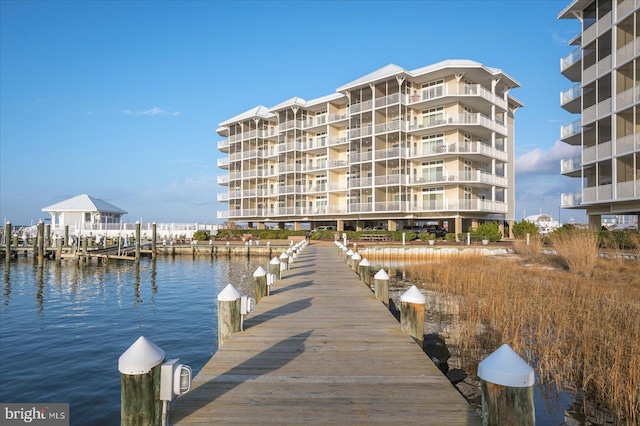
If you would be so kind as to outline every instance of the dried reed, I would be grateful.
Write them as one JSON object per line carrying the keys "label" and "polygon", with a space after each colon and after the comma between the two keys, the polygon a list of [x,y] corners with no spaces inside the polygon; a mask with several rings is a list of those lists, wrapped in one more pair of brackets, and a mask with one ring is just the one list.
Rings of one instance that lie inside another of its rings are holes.
{"label": "dried reed", "polygon": [[[425,263],[412,267],[411,276],[426,289],[434,292],[442,300],[435,302],[440,305],[456,306],[459,316],[447,338],[465,365],[475,365],[504,342],[508,343],[534,366],[542,385],[574,390],[577,396],[608,412],[616,424],[635,424],[640,421],[640,301],[640,266],[634,262],[627,262],[627,268],[612,267],[612,262],[603,258],[594,263],[592,280],[583,275],[547,267],[525,266],[511,260],[474,256],[460,256],[449,260]],[[577,269],[582,272],[586,266]]]}
{"label": "dried reed", "polygon": [[558,255],[566,264],[570,271],[588,278],[591,277],[595,263],[598,258],[598,236],[597,232],[589,230],[574,230],[570,231],[562,232],[552,234],[552,241]]}

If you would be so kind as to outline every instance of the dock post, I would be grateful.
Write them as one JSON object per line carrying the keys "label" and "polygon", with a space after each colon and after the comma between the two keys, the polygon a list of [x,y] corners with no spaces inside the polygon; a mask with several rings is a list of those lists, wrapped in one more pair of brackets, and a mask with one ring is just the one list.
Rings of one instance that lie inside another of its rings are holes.
{"label": "dock post", "polygon": [[528,426],[535,426],[534,388],[535,378],[534,371],[508,344],[504,344],[480,363],[479,362],[477,375],[481,380],[482,409],[483,425],[487,426],[513,424]]}
{"label": "dock post", "polygon": [[47,247],[51,247],[51,225],[49,224],[45,224],[45,229],[44,233],[45,237],[45,248]]}
{"label": "dock post", "polygon": [[82,252],[84,256],[84,262],[87,262],[88,260],[88,238],[85,236],[83,236],[82,239]]}
{"label": "dock post", "polygon": [[360,280],[365,283],[365,284],[370,285],[370,262],[365,258],[360,261],[359,266],[359,272]]}
{"label": "dock post", "polygon": [[5,259],[9,261],[11,254],[11,239],[12,227],[11,222],[6,222],[5,227],[4,244],[5,242]]}
{"label": "dock post", "polygon": [[270,273],[274,274],[277,279],[281,279],[281,270],[280,261],[278,257],[273,257],[271,261],[270,262],[269,269]]}
{"label": "dock post", "polygon": [[231,254],[230,243],[228,240],[226,243],[227,257],[230,258],[231,258]]}
{"label": "dock post", "polygon": [[42,265],[44,261],[44,223],[43,221],[39,221],[37,228],[38,235],[37,238],[37,251],[38,265]]}
{"label": "dock post", "polygon": [[152,259],[155,259],[157,254],[157,226],[156,222],[152,222]]}
{"label": "dock post", "polygon": [[162,402],[160,398],[161,367],[165,359],[165,352],[149,340],[141,336],[120,357],[118,363],[118,369],[121,374],[121,426],[155,425],[160,426],[162,419]]}
{"label": "dock post", "polygon": [[141,235],[141,225],[139,221],[136,221],[135,226],[135,262],[138,263],[140,262],[140,258],[141,240],[140,241]]}
{"label": "dock post", "polygon": [[401,306],[400,312],[401,314],[401,330],[411,335],[421,348],[423,347],[424,337],[424,323],[426,298],[414,284],[404,293],[400,296]]}
{"label": "dock post", "polygon": [[256,269],[253,275],[254,280],[254,284],[255,298],[256,304],[264,297],[267,295],[267,273],[265,269],[260,266]]}
{"label": "dock post", "polygon": [[63,242],[61,238],[57,238],[56,241],[56,262],[57,264],[61,264],[62,256],[62,244]]}
{"label": "dock post", "polygon": [[352,267],[352,257],[354,254],[353,250],[349,249],[345,254],[345,261],[350,268]]}
{"label": "dock post", "polygon": [[285,253],[287,252],[283,252],[280,256],[279,258],[281,265],[282,270],[288,270],[289,268],[289,263],[288,265],[289,260],[289,256]]}
{"label": "dock post", "polygon": [[65,246],[69,246],[69,225],[65,225],[64,230],[64,244]]}
{"label": "dock post", "polygon": [[358,273],[359,269],[358,269],[362,259],[361,255],[357,252],[355,252],[352,257],[351,259],[352,263],[352,270],[357,273]]}
{"label": "dock post", "polygon": [[242,295],[229,283],[218,295],[218,347],[221,347],[230,334],[241,331],[241,299]]}
{"label": "dock post", "polygon": [[388,274],[384,269],[380,269],[374,276],[374,291],[375,299],[382,301],[385,306],[389,307],[389,282],[390,278]]}

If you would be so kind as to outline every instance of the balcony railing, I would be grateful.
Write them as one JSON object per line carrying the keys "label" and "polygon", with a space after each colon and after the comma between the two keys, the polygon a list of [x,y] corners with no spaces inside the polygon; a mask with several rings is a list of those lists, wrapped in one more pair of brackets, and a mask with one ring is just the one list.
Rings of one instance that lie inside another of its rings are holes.
{"label": "balcony railing", "polygon": [[561,73],[567,69],[578,62],[582,60],[582,50],[579,46],[566,56],[561,59]]}
{"label": "balcony railing", "polygon": [[621,111],[630,107],[635,104],[640,103],[640,86],[634,86],[616,95],[616,107],[617,111]]}
{"label": "balcony railing", "polygon": [[479,96],[498,106],[503,109],[507,109],[507,103],[504,98],[493,93],[484,87],[478,84],[467,84],[461,83],[459,84],[445,84],[433,86],[422,90],[419,95],[415,95],[409,96],[409,102],[411,103],[436,99],[448,96]]}
{"label": "balcony railing", "polygon": [[580,155],[575,157],[561,160],[561,174],[565,174],[570,173],[577,171],[581,169],[582,161]]}

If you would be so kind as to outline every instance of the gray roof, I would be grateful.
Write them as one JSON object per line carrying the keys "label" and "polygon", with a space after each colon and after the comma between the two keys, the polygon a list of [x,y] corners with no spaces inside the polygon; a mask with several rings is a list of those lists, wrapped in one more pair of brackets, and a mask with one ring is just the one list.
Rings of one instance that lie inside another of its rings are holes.
{"label": "gray roof", "polygon": [[42,209],[42,211],[49,212],[98,212],[111,213],[126,214],[127,212],[105,201],[90,196],[86,194],[82,194],[54,204]]}

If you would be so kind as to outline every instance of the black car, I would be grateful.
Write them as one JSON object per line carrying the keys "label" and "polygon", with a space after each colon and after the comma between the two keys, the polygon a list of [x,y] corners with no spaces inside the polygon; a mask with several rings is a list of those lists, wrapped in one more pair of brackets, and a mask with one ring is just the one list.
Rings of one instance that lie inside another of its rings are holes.
{"label": "black car", "polygon": [[425,227],[424,231],[431,234],[431,233],[435,234],[436,238],[444,238],[447,233],[447,231],[439,226],[440,225],[429,225]]}

